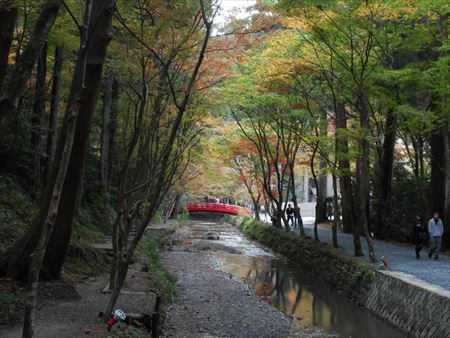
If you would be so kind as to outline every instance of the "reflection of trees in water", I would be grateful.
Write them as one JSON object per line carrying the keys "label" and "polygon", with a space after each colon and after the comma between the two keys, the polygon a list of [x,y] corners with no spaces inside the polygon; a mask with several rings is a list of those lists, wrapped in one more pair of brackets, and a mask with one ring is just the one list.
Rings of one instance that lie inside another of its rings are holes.
{"label": "reflection of trees in water", "polygon": [[296,291],[296,298],[293,306],[291,311],[291,315],[294,315],[296,312],[298,306],[300,302],[302,295],[302,288],[300,284],[298,284],[298,289]]}
{"label": "reflection of trees in water", "polygon": [[[247,257],[244,262],[242,257],[237,257],[234,272],[243,277],[250,287],[254,289],[256,295],[268,302],[272,300],[274,305],[286,314],[302,318],[301,325],[314,325],[333,332],[339,331],[347,336],[364,336],[360,334],[369,332],[374,336],[380,332],[379,336],[385,336],[385,332],[392,333],[391,329],[376,320],[371,319],[368,314],[360,313],[355,306],[333,292],[332,286],[322,285],[310,277],[294,274],[284,263],[273,260]],[[327,288],[331,288],[330,293],[324,292]],[[350,319],[348,313],[353,313]]]}
{"label": "reflection of trees in water", "polygon": [[312,298],[313,296],[312,303],[312,310],[311,308],[312,314],[312,323],[313,325],[317,325],[316,310],[315,312],[316,306],[316,298],[313,293]]}
{"label": "reflection of trees in water", "polygon": [[[313,293],[307,292],[305,290],[295,277],[291,276],[285,271],[284,266],[275,260],[262,261],[257,259],[252,259],[247,266],[249,267],[244,272],[245,279],[255,291],[256,295],[264,299],[268,302],[273,302],[275,306],[285,313],[295,316],[298,310],[303,315],[311,318],[304,318],[309,319],[314,326],[320,324],[328,326],[332,323],[321,323],[325,320],[320,312],[323,311],[323,302],[317,299]],[[295,294],[295,300],[293,300],[293,293]],[[306,301],[302,305],[302,300]]]}

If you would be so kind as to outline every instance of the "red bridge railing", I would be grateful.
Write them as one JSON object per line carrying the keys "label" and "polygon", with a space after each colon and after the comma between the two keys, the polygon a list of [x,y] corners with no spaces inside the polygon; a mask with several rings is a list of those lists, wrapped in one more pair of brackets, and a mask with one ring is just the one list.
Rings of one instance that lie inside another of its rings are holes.
{"label": "red bridge railing", "polygon": [[251,215],[252,213],[250,209],[234,205],[216,203],[198,202],[192,202],[187,205],[188,212],[213,212],[226,213],[236,215]]}

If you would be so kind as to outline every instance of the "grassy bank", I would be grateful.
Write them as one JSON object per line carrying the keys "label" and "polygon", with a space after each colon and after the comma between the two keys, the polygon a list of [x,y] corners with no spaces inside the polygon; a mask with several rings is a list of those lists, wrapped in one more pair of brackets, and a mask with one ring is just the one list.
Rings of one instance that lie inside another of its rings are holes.
{"label": "grassy bank", "polygon": [[[151,288],[159,293],[161,297],[163,305],[166,304],[171,303],[176,293],[175,278],[169,273],[161,262],[160,255],[161,250],[171,245],[172,241],[172,231],[168,230],[162,230],[156,237],[144,236],[138,248],[138,254],[147,264],[149,268],[150,284]],[[189,216],[186,212],[181,214],[177,215],[175,219],[171,220],[171,224],[172,230],[176,230],[185,224]]]}
{"label": "grassy bank", "polygon": [[333,248],[332,246],[309,239],[304,239],[293,233],[289,233],[282,229],[276,228],[254,220],[248,217],[229,217],[228,221],[236,226],[247,236],[270,248],[275,252],[288,258],[305,271],[313,273],[358,303],[363,299],[362,297],[368,290],[373,278],[374,273],[371,266],[346,255],[341,250]]}
{"label": "grassy bank", "polygon": [[164,242],[146,237],[143,240],[143,245],[145,249],[145,261],[148,263],[151,288],[157,291],[161,296],[163,304],[171,302],[173,297],[176,292],[175,282],[175,278],[166,270],[161,261],[160,256],[160,252],[161,248],[164,244]]}

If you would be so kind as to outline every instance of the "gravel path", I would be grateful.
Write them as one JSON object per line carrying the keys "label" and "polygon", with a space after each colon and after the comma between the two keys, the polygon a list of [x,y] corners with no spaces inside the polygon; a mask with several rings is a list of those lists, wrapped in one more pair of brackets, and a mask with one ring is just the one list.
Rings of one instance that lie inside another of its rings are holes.
{"label": "gravel path", "polygon": [[242,281],[231,275],[218,270],[214,259],[210,253],[201,251],[169,251],[162,254],[163,262],[172,274],[176,275],[178,295],[175,304],[168,309],[168,319],[163,328],[166,337],[187,337],[191,338],[198,337],[256,337],[260,338],[269,337],[286,337],[292,329],[292,323],[287,317],[273,307],[265,303],[254,295]]}
{"label": "gravel path", "polygon": [[[377,257],[385,256],[389,262],[389,266],[391,270],[401,272],[413,276],[420,282],[424,282],[433,286],[437,286],[449,291],[450,289],[450,256],[441,254],[440,261],[436,261],[428,259],[428,248],[424,248],[421,253],[422,259],[417,260],[415,257],[414,246],[411,244],[406,244],[374,240],[375,253]],[[354,251],[352,235],[341,232],[338,232],[338,243],[349,255],[353,255]],[[331,229],[319,227],[319,237],[322,242],[332,244],[332,236]],[[307,235],[313,237],[313,222],[309,218],[305,223],[305,231]],[[363,237],[361,239],[363,250],[365,256],[359,258],[365,261],[369,261],[367,243]]]}

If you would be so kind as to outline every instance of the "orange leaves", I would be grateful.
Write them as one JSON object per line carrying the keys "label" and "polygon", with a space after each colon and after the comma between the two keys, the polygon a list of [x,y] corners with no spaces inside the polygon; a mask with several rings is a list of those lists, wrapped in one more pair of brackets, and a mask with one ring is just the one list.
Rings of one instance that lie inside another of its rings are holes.
{"label": "orange leaves", "polygon": [[246,139],[242,137],[240,139],[236,140],[230,144],[229,149],[230,147],[230,155],[233,157],[251,155],[255,155],[259,154],[254,144],[247,139]]}

